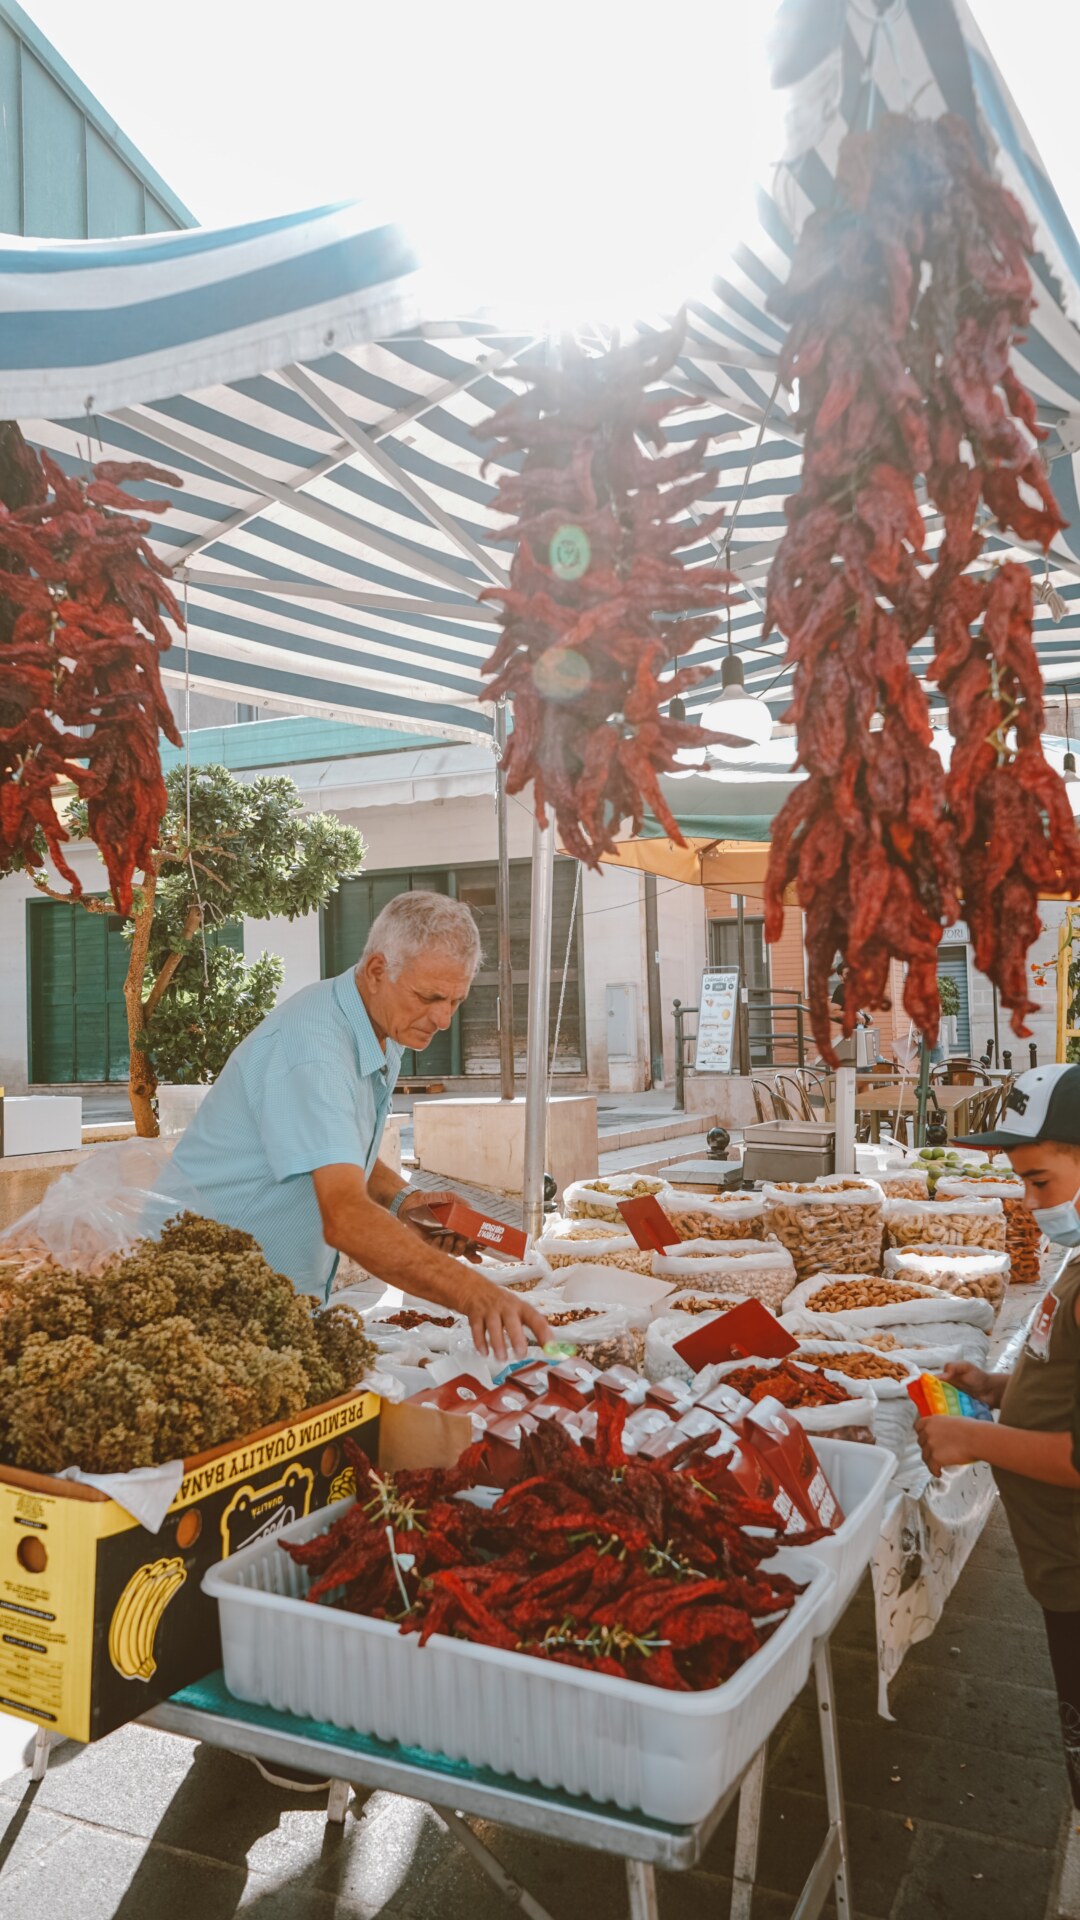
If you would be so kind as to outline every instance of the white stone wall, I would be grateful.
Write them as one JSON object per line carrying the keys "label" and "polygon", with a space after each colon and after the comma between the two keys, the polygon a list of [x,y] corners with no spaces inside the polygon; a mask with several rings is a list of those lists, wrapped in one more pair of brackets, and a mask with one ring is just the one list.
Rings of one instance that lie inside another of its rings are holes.
{"label": "white stone wall", "polygon": [[[1066,906],[1063,902],[1045,901],[1039,907],[1044,929],[1028,956],[1028,961],[1046,964],[1046,985],[1043,989],[1033,982],[1031,997],[1039,1003],[1039,1011],[1028,1018],[1032,1041],[1037,1045],[1039,1064],[1051,1063],[1056,1059],[1057,1017],[1056,967],[1059,930]],[[993,991],[989,981],[974,969],[970,946],[968,950],[968,985],[972,1049],[976,1057],[982,1052],[993,1031]],[[999,1043],[1002,1050],[1011,1050],[1014,1072],[1028,1067],[1028,1041],[1013,1035],[1008,1012],[999,1009]]]}

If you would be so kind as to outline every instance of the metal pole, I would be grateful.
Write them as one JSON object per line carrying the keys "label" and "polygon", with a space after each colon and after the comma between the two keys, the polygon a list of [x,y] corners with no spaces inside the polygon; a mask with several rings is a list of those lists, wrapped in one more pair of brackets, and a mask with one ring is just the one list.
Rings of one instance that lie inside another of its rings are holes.
{"label": "metal pole", "polygon": [[662,1085],[664,1080],[664,1068],[657,902],[657,883],[655,875],[646,873],[644,877],[644,893],[648,1022],[651,1086],[656,1087]]}
{"label": "metal pole", "polygon": [[510,936],[510,874],[506,784],[504,767],[507,736],[507,715],[506,700],[497,701],[495,717],[495,740],[499,761],[496,772],[496,806],[498,849],[497,880],[498,964],[498,1032],[500,1075],[500,1098],[513,1101],[515,1094],[515,1070],[513,984]]}
{"label": "metal pole", "polygon": [[745,908],[744,896],[740,893],[737,898],[737,936],[739,979],[739,994],[738,1009],[740,1072],[748,1076],[751,1072],[747,970],[746,965]]}
{"label": "metal pole", "polygon": [[834,1171],[838,1174],[854,1174],[856,1170],[856,1068],[841,1064],[835,1075],[835,1108],[834,1112],[835,1152]]}
{"label": "metal pole", "polygon": [[999,1042],[999,1012],[998,991],[995,984],[992,991],[994,1048],[994,1065],[999,1068],[1001,1064],[1001,1056]]}
{"label": "metal pole", "polygon": [[523,1163],[523,1224],[528,1235],[539,1235],[543,1225],[543,1187],[547,1124],[547,1090],[554,850],[552,827],[541,829],[534,818],[532,853],[528,1003],[528,1022]]}
{"label": "metal pole", "polygon": [[684,1027],[683,1022],[684,1018],[681,1000],[675,998],[673,1002],[673,1011],[675,1034],[675,1110],[681,1113],[684,1109],[685,1075]]}
{"label": "metal pole", "polygon": [[926,1115],[929,1091],[930,1067],[930,1049],[923,1038],[920,1044],[920,1056],[919,1077],[916,1098],[916,1121],[915,1146],[921,1148],[925,1145],[926,1135]]}

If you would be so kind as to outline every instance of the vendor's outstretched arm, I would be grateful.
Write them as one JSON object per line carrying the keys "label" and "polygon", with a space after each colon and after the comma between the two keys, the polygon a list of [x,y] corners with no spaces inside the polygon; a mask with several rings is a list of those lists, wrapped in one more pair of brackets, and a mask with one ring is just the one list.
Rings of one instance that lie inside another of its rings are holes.
{"label": "vendor's outstretched arm", "polygon": [[490,1349],[498,1360],[506,1359],[508,1345],[519,1358],[526,1352],[525,1328],[530,1329],[542,1344],[552,1337],[543,1317],[516,1296],[467,1269],[417,1237],[376,1201],[360,1168],[351,1163],[318,1167],[312,1175],[320,1208],[324,1240],[337,1251],[353,1259],[382,1281],[468,1316],[478,1350]]}
{"label": "vendor's outstretched arm", "polygon": [[409,1184],[378,1158],[366,1178],[367,1193],[370,1199],[383,1208],[387,1208],[398,1193]]}

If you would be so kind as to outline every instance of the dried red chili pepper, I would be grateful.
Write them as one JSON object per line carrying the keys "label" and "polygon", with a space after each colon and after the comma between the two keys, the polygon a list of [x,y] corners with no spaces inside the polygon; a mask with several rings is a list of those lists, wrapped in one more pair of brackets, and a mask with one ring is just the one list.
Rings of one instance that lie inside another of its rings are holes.
{"label": "dried red chili pepper", "polygon": [[158,749],[159,728],[177,745],[181,740],[161,686],[158,656],[174,641],[167,621],[182,631],[181,613],[167,583],[168,571],[145,539],[151,523],[138,515],[165,510],[165,500],[142,500],[125,491],[120,481],[182,485],[177,476],[140,462],[105,462],[82,477],[68,476],[46,452],[36,453],[21,442],[16,463],[6,468],[10,499],[0,499],[0,872],[42,865],[38,835],[76,898],[82,886],[63,855],[68,833],[53,803],[56,784],[68,781],[87,804],[89,832],[102,854],[118,912],[130,912],[133,873],[149,864],[166,802]]}
{"label": "dried red chili pepper", "polygon": [[[800,491],[787,505],[789,527],[769,579],[768,618],[788,636],[800,762],[809,772],[776,821],[766,894],[766,935],[780,936],[784,891],[793,882],[807,917],[808,983],[813,1030],[825,1059],[835,1065],[827,984],[837,952],[850,969],[843,1024],[849,1034],[860,1007],[886,1006],[890,960],[906,962],[905,1006],[926,1039],[936,1039],[939,1016],[936,961],[941,927],[957,917],[961,890],[979,967],[995,981],[1020,1033],[1029,1005],[1025,957],[1038,926],[1038,888],[1080,891],[1080,850],[1060,781],[1041,754],[1041,682],[1031,640],[1031,583],[1026,568],[1006,565],[989,584],[966,572],[982,551],[976,516],[987,509],[1020,538],[1047,546],[1062,524],[1038,450],[1034,405],[1009,364],[1010,348],[1031,313],[1030,236],[1021,207],[985,169],[965,124],[949,116],[929,124],[887,114],[869,134],[850,134],[840,150],[835,205],[807,221],[787,285],[772,306],[791,325],[781,358],[783,377],[798,386],[805,459]],[[908,649],[929,632],[956,745],[947,782],[932,747],[925,696],[908,665]],[[923,480],[946,530],[933,565],[928,563],[915,485]]]}
{"label": "dried red chili pepper", "polygon": [[677,358],[682,333],[677,331],[600,355],[569,345],[561,368],[520,368],[529,390],[493,417],[490,427],[500,455],[521,470],[501,475],[495,505],[515,520],[509,590],[490,588],[481,596],[499,606],[503,635],[483,670],[492,677],[488,698],[512,697],[514,724],[506,759],[507,791],[516,793],[532,780],[538,818],[552,805],[565,847],[594,867],[628,816],[638,832],[647,805],[680,845],[684,842],[658,785],[658,775],[675,767],[678,749],[704,745],[709,737],[699,726],[667,718],[662,705],[703,677],[702,670],[687,667],[662,683],[658,676],[674,654],[685,654],[711,630],[734,576],[715,566],[686,568],[677,555],[716,529],[721,513],[688,520],[686,510],[709,491],[703,440],[676,453],[660,454],[670,402],[648,390]]}

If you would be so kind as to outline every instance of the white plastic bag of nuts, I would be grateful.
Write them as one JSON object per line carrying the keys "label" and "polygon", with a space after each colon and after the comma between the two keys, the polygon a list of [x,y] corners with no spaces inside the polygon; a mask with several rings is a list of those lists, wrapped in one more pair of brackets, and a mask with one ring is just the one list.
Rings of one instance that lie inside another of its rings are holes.
{"label": "white plastic bag of nuts", "polygon": [[756,1298],[777,1314],[795,1284],[796,1276],[791,1256],[779,1241],[726,1242],[721,1244],[703,1239],[684,1242],[662,1254],[651,1255],[653,1273],[671,1284],[724,1294],[735,1291],[742,1295]]}
{"label": "white plastic bag of nuts", "polygon": [[869,1179],[830,1174],[810,1183],[783,1182],[764,1185],[765,1233],[779,1238],[791,1253],[799,1280],[818,1272],[866,1272],[878,1268],[881,1256],[884,1198],[880,1185]]}
{"label": "white plastic bag of nuts", "polygon": [[917,1244],[962,1245],[1006,1251],[1005,1218],[1001,1200],[997,1198],[982,1199],[966,1196],[960,1200],[938,1198],[927,1202],[894,1199],[885,1202],[885,1225],[889,1244],[896,1247]]}
{"label": "white plastic bag of nuts", "polygon": [[1013,1284],[1035,1284],[1040,1278],[1040,1232],[1025,1201],[1023,1181],[1005,1169],[993,1169],[994,1177],[985,1179],[955,1178],[939,1180],[937,1188],[938,1199],[995,1198],[1001,1201],[1005,1218],[1006,1249],[1011,1260],[1010,1279]]}
{"label": "white plastic bag of nuts", "polygon": [[681,1240],[699,1239],[743,1241],[762,1238],[764,1234],[764,1201],[762,1195],[748,1191],[699,1198],[688,1193],[672,1191],[661,1203],[675,1226]]}
{"label": "white plastic bag of nuts", "polygon": [[901,1465],[918,1463],[906,1459],[914,1444],[916,1408],[907,1391],[908,1384],[917,1378],[921,1369],[913,1360],[853,1342],[823,1342],[819,1335],[801,1337],[798,1358],[821,1367],[832,1376],[846,1375],[873,1394],[877,1404],[874,1431],[877,1442],[895,1453]]}
{"label": "white plastic bag of nuts", "polygon": [[670,1190],[666,1182],[656,1176],[626,1174],[600,1177],[569,1184],[563,1191],[562,1202],[565,1213],[573,1219],[593,1218],[624,1225],[618,1209],[618,1202],[649,1195],[656,1197],[662,1206],[666,1206]]}
{"label": "white plastic bag of nuts", "polygon": [[714,1308],[697,1313],[679,1312],[663,1313],[653,1320],[646,1331],[644,1343],[644,1372],[650,1382],[674,1378],[689,1382],[695,1378],[695,1370],[675,1349],[675,1344],[731,1306],[741,1304],[737,1298],[717,1299]]}
{"label": "white plastic bag of nuts", "polygon": [[885,1168],[880,1176],[880,1184],[887,1199],[901,1198],[926,1201],[929,1197],[929,1175],[924,1169],[900,1165]]}
{"label": "white plastic bag of nuts", "polygon": [[652,1271],[652,1254],[639,1248],[629,1232],[608,1231],[592,1222],[588,1224],[574,1221],[563,1225],[559,1233],[544,1237],[541,1243],[545,1262],[553,1270],[585,1262],[591,1265],[610,1266],[630,1272],[647,1274]]}
{"label": "white plastic bag of nuts", "polygon": [[550,1269],[538,1246],[534,1245],[522,1261],[499,1260],[491,1257],[482,1257],[478,1263],[461,1261],[470,1271],[479,1272],[493,1283],[515,1292],[528,1291],[550,1281]]}
{"label": "white plastic bag of nuts", "polygon": [[[817,1405],[794,1406],[789,1409],[795,1421],[809,1433],[831,1437],[872,1442],[876,1436],[877,1403],[868,1385],[809,1361],[799,1352],[789,1357],[797,1365],[819,1371],[846,1396],[843,1401],[825,1401]],[[727,1381],[737,1386],[744,1370],[756,1378],[775,1372],[785,1363],[775,1359],[745,1359],[716,1363],[704,1369],[696,1378],[695,1387],[699,1394]],[[813,1392],[812,1377],[808,1382],[808,1391]],[[748,1385],[739,1389],[747,1392]]]}
{"label": "white plastic bag of nuts", "polygon": [[858,1339],[862,1329],[876,1330],[897,1324],[914,1326],[936,1322],[969,1324],[988,1334],[994,1324],[994,1310],[984,1298],[959,1298],[927,1283],[868,1274],[820,1273],[796,1286],[786,1304],[781,1324],[796,1336],[819,1332],[831,1324],[841,1326],[849,1338]]}
{"label": "white plastic bag of nuts", "polygon": [[996,1313],[1000,1310],[1009,1276],[1009,1255],[999,1250],[961,1246],[943,1247],[939,1244],[914,1243],[908,1246],[887,1249],[884,1258],[884,1272],[886,1276],[925,1282],[960,1297],[982,1297],[988,1301]]}

